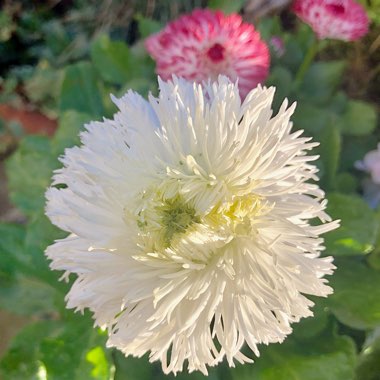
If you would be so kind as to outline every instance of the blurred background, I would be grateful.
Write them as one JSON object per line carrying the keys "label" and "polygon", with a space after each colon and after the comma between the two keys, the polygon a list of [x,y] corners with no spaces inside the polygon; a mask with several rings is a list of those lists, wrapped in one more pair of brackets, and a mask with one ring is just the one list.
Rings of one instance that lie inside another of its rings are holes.
{"label": "blurred background", "polygon": [[[285,0],[208,0],[93,1],[88,0],[24,1],[2,1],[0,16],[0,254],[0,337],[1,376],[3,380],[24,379],[163,379],[159,364],[149,365],[146,359],[125,359],[119,352],[104,349],[105,332],[93,330],[90,315],[75,315],[64,307],[65,284],[56,285],[59,275],[50,272],[42,251],[61,234],[43,216],[44,192],[50,181],[52,170],[59,165],[57,158],[64,148],[77,143],[77,135],[85,121],[112,115],[115,109],[109,98],[110,92],[119,95],[132,88],[144,95],[157,92],[155,64],[144,49],[142,40],[182,14],[206,7],[240,13],[247,22],[254,24],[271,49],[271,72],[266,84],[276,84],[278,100],[287,97],[299,103],[294,119],[296,125],[321,142],[319,163],[322,187],[331,193],[331,215],[343,221],[343,228],[329,235],[327,245],[342,263],[342,275],[335,280],[336,297],[327,302],[317,301],[316,318],[302,322],[286,345],[265,349],[256,364],[229,370],[226,365],[211,370],[210,379],[380,380],[380,254],[379,239],[380,217],[377,205],[380,189],[369,183],[366,174],[357,170],[354,164],[379,143],[380,77],[380,0],[363,1],[371,21],[369,34],[351,43],[335,40],[326,41],[316,57],[316,65],[310,68],[300,92],[292,93],[291,84],[313,38],[311,27],[301,23],[289,9],[291,1]],[[202,374],[181,374],[177,378],[202,379]],[[281,40],[280,48],[273,41],[273,36]]]}

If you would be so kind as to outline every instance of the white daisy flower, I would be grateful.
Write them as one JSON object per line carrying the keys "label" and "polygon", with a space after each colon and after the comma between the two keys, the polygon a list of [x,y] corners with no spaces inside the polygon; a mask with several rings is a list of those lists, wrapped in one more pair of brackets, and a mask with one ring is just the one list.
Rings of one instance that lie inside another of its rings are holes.
{"label": "white daisy flower", "polygon": [[[126,355],[141,356],[150,351],[150,361],[160,360],[165,373],[181,371],[186,360],[190,371],[199,370],[207,375],[207,366],[213,366],[225,357],[231,367],[235,359],[240,362],[253,361],[240,352],[245,342],[258,357],[258,343],[282,342],[292,330],[291,323],[312,315],[310,308],[313,304],[305,295],[326,296],[332,292],[324,276],[333,273],[332,257],[319,258],[324,242],[319,235],[338,227],[324,211],[326,204],[323,191],[308,180],[317,180],[316,167],[311,163],[317,156],[307,156],[306,152],[317,145],[301,135],[302,131],[291,132],[292,124],[289,120],[296,105],[287,108],[286,100],[276,116],[272,115],[271,106],[275,89],[259,87],[250,92],[242,105],[237,85],[220,76],[218,82],[204,86],[176,79],[172,82],[160,82],[160,95],[147,101],[132,91],[114,101],[120,110],[113,119],[89,123],[81,136],[82,146],[67,149],[61,160],[65,167],[55,172],[53,186],[47,192],[47,214],[53,223],[71,234],[46,249],[53,269],[76,274],[76,279],[67,297],[67,306],[77,310],[90,309],[97,325],[108,328],[108,346],[118,348]],[[325,223],[317,226],[316,218]]]}

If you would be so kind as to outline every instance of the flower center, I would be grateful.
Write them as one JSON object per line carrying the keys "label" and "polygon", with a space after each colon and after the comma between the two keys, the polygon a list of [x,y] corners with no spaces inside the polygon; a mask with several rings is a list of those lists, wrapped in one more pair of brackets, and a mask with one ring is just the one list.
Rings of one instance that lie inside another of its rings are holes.
{"label": "flower center", "polygon": [[[181,244],[185,243],[192,253],[190,245],[199,240],[203,234],[206,242],[214,241],[220,247],[231,242],[234,238],[250,236],[255,233],[257,218],[269,212],[273,206],[268,203],[263,197],[253,194],[249,194],[232,197],[230,201],[222,201],[210,206],[209,210],[201,212],[192,201],[187,200],[184,196],[178,193],[167,199],[159,189],[150,189],[143,193],[139,200],[140,204],[133,214],[139,229],[140,245],[145,247],[146,253],[166,256],[168,248],[176,250]],[[206,257],[211,257],[215,252],[210,250],[202,260]],[[192,261],[198,259],[191,253],[188,259]]]}
{"label": "flower center", "polygon": [[152,240],[153,244],[159,250],[167,248],[171,245],[174,238],[178,235],[184,234],[192,224],[201,222],[197,216],[194,208],[183,200],[179,195],[169,199],[163,199],[155,194],[138,213],[137,218],[137,224],[141,232],[141,236],[145,236]]}
{"label": "flower center", "polygon": [[164,229],[163,236],[164,234],[164,240],[167,246],[169,246],[171,242],[174,235],[177,234],[184,233],[191,224],[199,221],[195,214],[195,209],[190,206],[183,201],[180,197],[176,197],[165,201],[163,205],[158,207],[157,210],[160,215]]}
{"label": "flower center", "polygon": [[221,45],[222,44],[216,43],[208,49],[207,54],[208,57],[212,62],[217,63],[223,60],[224,60],[224,56],[225,48]]}
{"label": "flower center", "polygon": [[246,194],[248,195],[236,197],[232,202],[226,202],[213,208],[209,214],[206,215],[205,220],[212,228],[216,230],[225,229],[235,236],[240,235],[249,235],[252,230],[252,221],[257,217],[264,214],[270,209],[262,198],[253,194]]}
{"label": "flower center", "polygon": [[345,12],[345,7],[341,4],[328,4],[326,6],[329,11],[336,16],[343,15]]}

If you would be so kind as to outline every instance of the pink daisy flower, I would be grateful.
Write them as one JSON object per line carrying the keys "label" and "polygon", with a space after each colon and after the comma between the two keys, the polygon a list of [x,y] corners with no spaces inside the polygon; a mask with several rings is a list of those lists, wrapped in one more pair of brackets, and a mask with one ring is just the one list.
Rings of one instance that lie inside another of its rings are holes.
{"label": "pink daisy flower", "polygon": [[248,92],[266,79],[269,69],[270,57],[267,45],[260,39],[260,35],[251,24],[245,23],[238,14],[225,15],[220,11],[203,10],[198,9],[189,14],[183,16],[167,25],[162,31],[147,38],[144,45],[157,64],[156,71],[164,80],[170,79],[173,74],[199,83],[210,78],[214,80],[221,74],[228,76],[232,81],[239,79],[239,85],[240,95],[244,98]]}
{"label": "pink daisy flower", "polygon": [[310,25],[319,39],[329,38],[350,41],[358,39],[368,32],[369,19],[363,6],[353,0],[296,0],[293,4],[292,8],[296,15],[306,23]]}

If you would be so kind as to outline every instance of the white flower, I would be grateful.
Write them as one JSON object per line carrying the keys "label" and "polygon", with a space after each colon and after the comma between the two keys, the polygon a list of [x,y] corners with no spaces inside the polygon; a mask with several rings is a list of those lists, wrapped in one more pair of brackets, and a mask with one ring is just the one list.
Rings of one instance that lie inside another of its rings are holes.
{"label": "white flower", "polygon": [[[189,371],[200,370],[207,375],[207,365],[213,366],[226,357],[230,365],[251,360],[240,352],[245,342],[258,357],[258,343],[281,342],[292,330],[290,324],[313,314],[309,309],[313,304],[304,294],[325,296],[333,292],[323,277],[334,270],[331,257],[318,258],[324,242],[318,235],[338,227],[324,211],[326,204],[323,191],[307,180],[317,180],[315,166],[309,163],[317,158],[305,153],[317,145],[301,135],[301,131],[292,133],[289,119],[295,108],[284,103],[276,116],[272,116],[271,105],[275,89],[258,87],[241,103],[237,86],[224,77],[219,77],[218,83],[202,86],[177,79],[169,83],[161,82],[158,100],[151,95],[148,102],[132,91],[114,101],[120,110],[113,119],[89,123],[81,136],[82,146],[68,149],[61,160],[65,167],[55,172],[53,186],[47,192],[47,214],[55,225],[72,234],[48,248],[46,254],[52,261],[51,268],[77,274],[77,278],[67,296],[67,306],[77,310],[90,309],[98,326],[107,326],[109,334],[108,345],[119,348],[127,355],[141,356],[150,351],[150,361],[160,360],[165,373],[181,371],[187,359]],[[316,226],[315,218],[331,223]]]}

